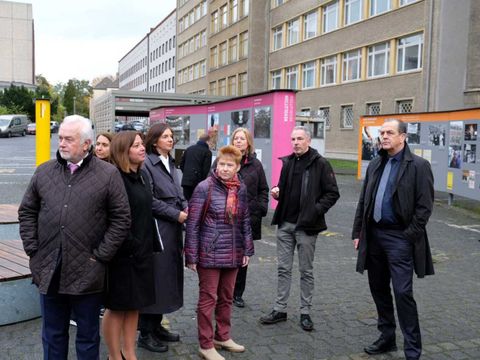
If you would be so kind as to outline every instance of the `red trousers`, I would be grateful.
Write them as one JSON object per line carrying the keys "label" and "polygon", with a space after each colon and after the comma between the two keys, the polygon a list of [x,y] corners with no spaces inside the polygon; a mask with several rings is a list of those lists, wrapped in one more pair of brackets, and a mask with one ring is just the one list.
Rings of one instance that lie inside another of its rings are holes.
{"label": "red trousers", "polygon": [[213,343],[214,335],[212,320],[213,311],[215,314],[216,329],[215,332],[215,339],[219,341],[225,341],[230,339],[231,319],[231,312],[234,287],[238,268],[207,268],[197,267],[197,271],[199,279],[199,295],[197,312],[198,334],[201,349],[209,349],[214,347]]}

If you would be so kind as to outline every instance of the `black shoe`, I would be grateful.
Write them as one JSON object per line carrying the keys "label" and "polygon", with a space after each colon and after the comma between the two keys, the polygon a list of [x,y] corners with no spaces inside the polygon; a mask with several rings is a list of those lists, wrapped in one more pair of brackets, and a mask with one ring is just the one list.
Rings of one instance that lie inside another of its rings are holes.
{"label": "black shoe", "polygon": [[243,299],[241,298],[243,297],[234,297],[233,299],[233,303],[236,307],[243,308],[245,307],[245,303]]}
{"label": "black shoe", "polygon": [[177,342],[181,339],[178,333],[175,333],[171,332],[165,328],[161,325],[155,329],[153,333],[154,337],[160,342],[164,341],[167,342]]}
{"label": "black shoe", "polygon": [[146,349],[152,352],[159,352],[159,353],[168,351],[168,346],[157,341],[156,340],[152,335],[153,334],[149,334],[145,336],[140,335],[137,342],[138,346],[138,347]]}
{"label": "black shoe", "polygon": [[380,338],[370,345],[364,348],[364,350],[367,354],[374,355],[380,354],[397,350],[395,339],[385,339],[381,336]]}
{"label": "black shoe", "polygon": [[274,310],[269,314],[261,317],[260,319],[260,323],[265,324],[274,324],[282,321],[286,321],[287,319],[287,313],[285,312],[279,312],[275,310]]}
{"label": "black shoe", "polygon": [[301,314],[300,320],[300,324],[303,330],[308,331],[312,331],[314,327],[314,325],[309,314]]}

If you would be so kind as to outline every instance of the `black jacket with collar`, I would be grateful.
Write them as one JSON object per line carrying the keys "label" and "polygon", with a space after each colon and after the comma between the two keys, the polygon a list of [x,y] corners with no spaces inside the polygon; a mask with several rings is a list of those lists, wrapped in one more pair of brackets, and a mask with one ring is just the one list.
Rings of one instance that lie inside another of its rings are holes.
{"label": "black jacket with collar", "polygon": [[[401,162],[394,188],[392,192],[392,202],[394,213],[401,226],[405,228],[404,236],[414,244],[414,261],[415,271],[418,277],[434,274],[433,264],[426,230],[426,226],[432,211],[434,195],[433,176],[429,162],[421,157],[411,153],[409,146],[405,143],[403,158]],[[387,151],[381,150],[378,157],[374,158],[368,166],[357,208],[352,231],[352,239],[360,239],[359,244],[357,266],[357,271],[361,273],[367,268],[367,242],[368,228],[371,222],[375,196],[379,179],[381,177],[383,164],[387,161]]]}
{"label": "black jacket with collar", "polygon": [[[302,230],[308,233],[318,233],[327,229],[327,227],[324,216],[340,197],[333,169],[327,160],[319,154],[317,150],[310,148],[310,152],[307,165],[302,177],[302,182],[300,204],[300,211],[296,226],[297,230]],[[287,183],[291,182],[296,155],[292,153],[291,155],[281,158],[283,164],[278,185],[280,190],[278,204],[272,220],[272,225],[280,225],[284,220],[284,210],[287,204],[288,194],[286,193]]]}

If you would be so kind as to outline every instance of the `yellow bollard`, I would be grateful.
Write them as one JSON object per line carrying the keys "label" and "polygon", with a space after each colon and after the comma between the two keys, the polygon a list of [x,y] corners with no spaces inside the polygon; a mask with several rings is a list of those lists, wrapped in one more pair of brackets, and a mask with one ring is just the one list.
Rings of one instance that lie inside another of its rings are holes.
{"label": "yellow bollard", "polygon": [[50,99],[36,99],[35,102],[36,126],[36,165],[37,167],[50,159]]}

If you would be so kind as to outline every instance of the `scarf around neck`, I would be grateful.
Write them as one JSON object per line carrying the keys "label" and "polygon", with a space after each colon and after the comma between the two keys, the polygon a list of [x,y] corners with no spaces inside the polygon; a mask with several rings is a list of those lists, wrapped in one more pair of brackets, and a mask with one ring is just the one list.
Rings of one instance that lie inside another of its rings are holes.
{"label": "scarf around neck", "polygon": [[238,207],[238,191],[241,184],[236,173],[233,178],[229,180],[224,180],[220,178],[217,173],[217,178],[226,186],[227,190],[227,198],[225,210],[225,223],[233,224],[235,219],[237,215]]}

